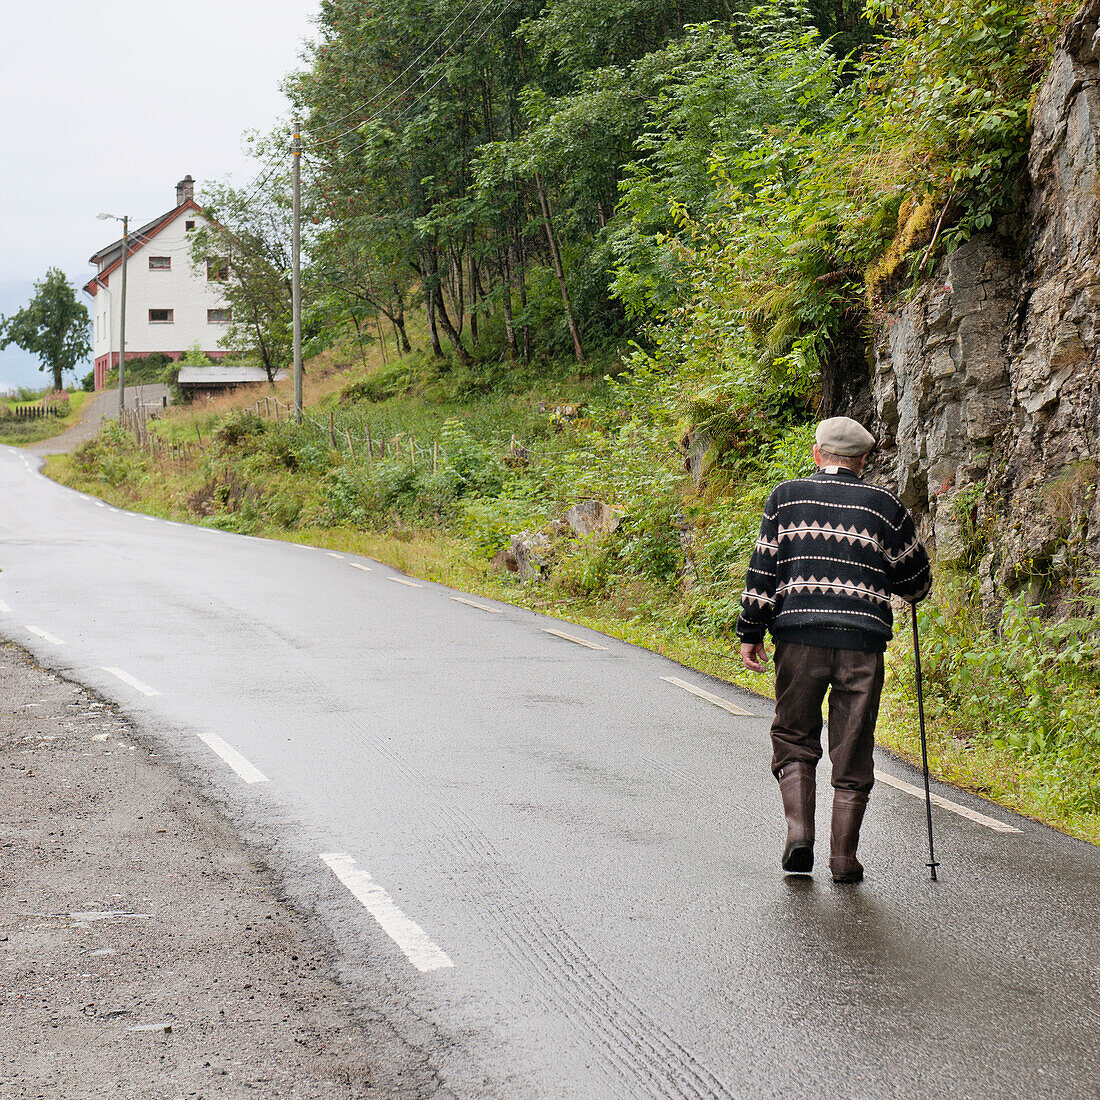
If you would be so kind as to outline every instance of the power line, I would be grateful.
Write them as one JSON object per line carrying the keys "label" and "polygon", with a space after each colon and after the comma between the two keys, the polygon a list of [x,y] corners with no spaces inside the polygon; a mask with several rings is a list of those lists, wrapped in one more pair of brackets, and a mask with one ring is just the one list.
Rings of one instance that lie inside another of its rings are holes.
{"label": "power line", "polygon": [[364,103],[332,121],[328,125],[336,125],[350,117],[363,111],[395,85],[425,57],[444,36],[467,9],[468,10],[477,0],[468,0],[465,4],[440,33],[405,69],[386,86]]}
{"label": "power line", "polygon": [[[333,137],[313,142],[306,149],[313,150],[339,140],[381,117],[395,103],[410,92],[415,85],[424,77],[421,73],[405,88],[386,103],[379,111],[355,126]],[[497,0],[490,0],[485,6],[442,53],[433,65],[442,61],[453,48],[458,45],[462,38],[494,4]],[[513,0],[505,0],[504,4],[470,45],[476,45],[495,24],[512,4]],[[399,113],[398,120],[417,104],[446,77],[445,72],[425,90],[408,108]],[[350,152],[357,151],[367,145],[365,141]]]}

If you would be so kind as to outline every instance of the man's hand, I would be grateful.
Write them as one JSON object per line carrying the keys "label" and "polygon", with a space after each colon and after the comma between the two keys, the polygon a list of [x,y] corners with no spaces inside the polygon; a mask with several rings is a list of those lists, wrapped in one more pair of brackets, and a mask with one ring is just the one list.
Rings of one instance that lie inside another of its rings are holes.
{"label": "man's hand", "polygon": [[768,654],[763,642],[741,644],[741,658],[746,668],[754,672],[763,672],[768,661]]}

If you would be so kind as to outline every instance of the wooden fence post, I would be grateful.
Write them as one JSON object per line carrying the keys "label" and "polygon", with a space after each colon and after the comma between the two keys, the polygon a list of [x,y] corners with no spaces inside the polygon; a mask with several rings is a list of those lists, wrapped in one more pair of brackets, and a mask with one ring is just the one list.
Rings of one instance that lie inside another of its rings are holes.
{"label": "wooden fence post", "polygon": [[349,453],[352,459],[355,460],[355,452],[350,431],[347,426],[345,429],[345,434],[349,449]]}

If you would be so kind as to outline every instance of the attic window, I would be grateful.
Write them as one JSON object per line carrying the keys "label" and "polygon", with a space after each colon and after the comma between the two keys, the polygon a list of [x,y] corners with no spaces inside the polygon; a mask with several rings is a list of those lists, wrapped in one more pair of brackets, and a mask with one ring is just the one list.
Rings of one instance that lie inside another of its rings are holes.
{"label": "attic window", "polygon": [[206,262],[207,264],[207,275],[208,281],[225,281],[228,277],[228,261],[223,257],[208,257]]}
{"label": "attic window", "polygon": [[149,270],[171,270],[171,257],[167,256],[149,256]]}
{"label": "attic window", "polygon": [[148,310],[149,323],[172,323],[174,311],[171,309],[160,308],[160,309],[153,308]]}
{"label": "attic window", "polygon": [[191,231],[195,229],[196,225],[195,220],[185,220],[185,227],[186,231]]}

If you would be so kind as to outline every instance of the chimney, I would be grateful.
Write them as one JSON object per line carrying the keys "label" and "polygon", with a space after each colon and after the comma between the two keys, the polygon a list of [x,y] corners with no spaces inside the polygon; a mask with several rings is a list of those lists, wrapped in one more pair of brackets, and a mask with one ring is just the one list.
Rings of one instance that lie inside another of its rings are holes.
{"label": "chimney", "polygon": [[181,206],[193,200],[194,188],[194,181],[191,175],[189,174],[176,184],[176,203],[177,207]]}

